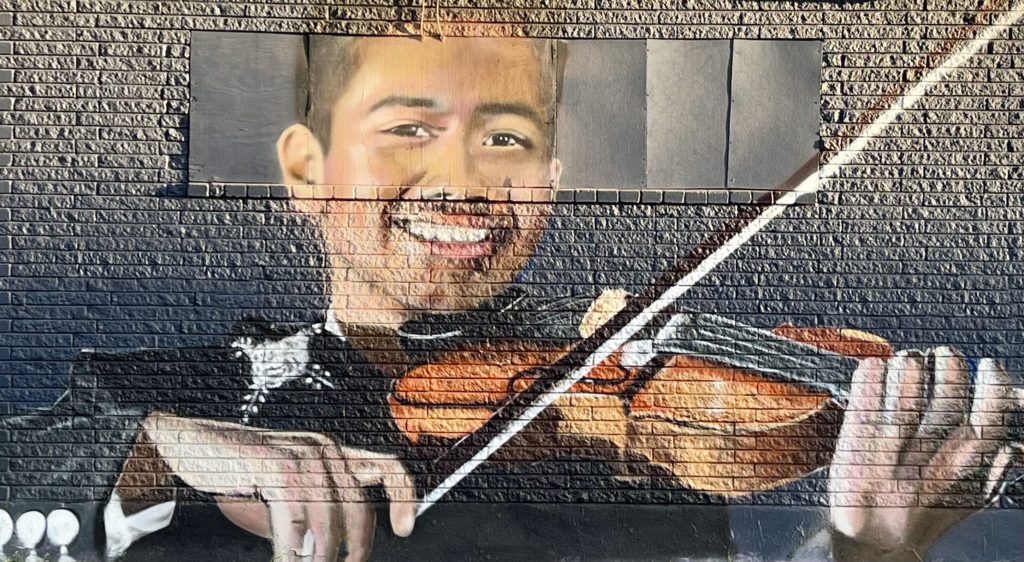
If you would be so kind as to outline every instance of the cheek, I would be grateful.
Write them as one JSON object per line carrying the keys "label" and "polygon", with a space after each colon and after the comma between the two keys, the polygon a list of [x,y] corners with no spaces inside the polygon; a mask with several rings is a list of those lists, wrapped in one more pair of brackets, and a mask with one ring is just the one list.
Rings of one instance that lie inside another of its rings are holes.
{"label": "cheek", "polygon": [[331,253],[348,256],[366,253],[368,247],[379,247],[387,235],[384,220],[384,203],[359,201],[334,200],[329,202],[328,207],[326,239]]}
{"label": "cheek", "polygon": [[374,179],[376,174],[372,151],[363,144],[352,144],[336,143],[331,149],[325,163],[324,174],[324,183],[331,185],[353,186],[364,185],[375,185]]}
{"label": "cheek", "polygon": [[419,167],[423,167],[424,157],[422,149],[381,149],[363,144],[355,144],[343,148],[333,147],[325,167],[324,180],[326,184],[348,186],[395,186],[404,185]]}
{"label": "cheek", "polygon": [[541,239],[545,230],[550,212],[550,206],[539,204],[519,204],[513,206],[513,212],[516,217],[519,231],[520,243],[528,247],[527,249],[531,254]]}
{"label": "cheek", "polygon": [[507,179],[513,187],[531,187],[548,186],[551,182],[550,161],[542,158],[528,157],[517,157],[513,155],[506,158],[483,158],[479,160],[481,173],[487,178],[488,186],[504,186]]}

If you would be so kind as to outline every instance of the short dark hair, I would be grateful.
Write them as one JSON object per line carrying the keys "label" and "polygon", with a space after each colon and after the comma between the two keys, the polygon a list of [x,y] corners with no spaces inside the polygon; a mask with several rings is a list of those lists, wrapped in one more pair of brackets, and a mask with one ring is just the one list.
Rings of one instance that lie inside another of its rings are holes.
{"label": "short dark hair", "polygon": [[[366,36],[311,35],[308,42],[307,51],[309,86],[308,101],[306,109],[307,125],[319,141],[325,151],[329,151],[333,108],[360,64],[357,45]],[[552,132],[548,140],[548,150],[553,152],[553,127],[556,104],[560,97],[566,50],[564,41],[545,39],[522,39],[531,43],[540,62],[541,82],[553,84],[550,89],[545,88],[543,103],[547,114],[545,118]],[[408,38],[413,41],[421,38]]]}

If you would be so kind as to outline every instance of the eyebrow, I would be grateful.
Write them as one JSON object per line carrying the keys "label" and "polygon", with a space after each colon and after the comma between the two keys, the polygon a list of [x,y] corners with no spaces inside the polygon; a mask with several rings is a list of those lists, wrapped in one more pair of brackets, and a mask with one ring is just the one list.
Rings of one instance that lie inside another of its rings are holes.
{"label": "eyebrow", "polygon": [[475,109],[477,114],[489,116],[507,114],[517,115],[528,119],[534,122],[540,129],[547,125],[537,112],[531,106],[524,103],[487,103],[479,106]]}
{"label": "eyebrow", "polygon": [[391,106],[397,106],[413,108],[422,108],[434,110],[439,110],[443,109],[444,105],[439,99],[394,95],[383,98],[371,106],[366,115],[368,115],[384,107]]}
{"label": "eyebrow", "polygon": [[[532,107],[525,103],[516,102],[508,103],[497,102],[495,103],[485,103],[476,107],[475,112],[480,115],[489,116],[508,114],[520,116],[530,120],[540,128],[546,127],[546,123]],[[373,104],[368,111],[367,115],[385,107],[396,106],[412,108],[421,108],[439,111],[443,111],[446,105],[439,99],[409,96],[393,95],[384,98]]]}

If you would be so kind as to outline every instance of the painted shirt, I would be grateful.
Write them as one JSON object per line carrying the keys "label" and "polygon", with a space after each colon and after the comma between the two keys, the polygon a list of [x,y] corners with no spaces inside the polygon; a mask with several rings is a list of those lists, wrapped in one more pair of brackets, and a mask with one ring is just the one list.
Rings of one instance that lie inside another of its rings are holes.
{"label": "painted shirt", "polygon": [[[409,470],[419,477],[429,473],[429,450],[451,444],[446,438],[425,438],[414,444],[391,416],[395,378],[380,371],[350,345],[341,327],[328,315],[324,322],[299,327],[248,323],[224,347],[144,351],[128,354],[86,354],[75,364],[70,393],[52,410],[4,420],[9,442],[2,444],[12,469],[0,474],[11,498],[1,505],[17,520],[30,510],[50,515],[61,508],[73,511],[83,526],[68,550],[79,561],[125,556],[126,560],[270,559],[269,542],[244,532],[225,519],[207,495],[182,489],[173,500],[126,514],[112,491],[142,417],[154,410],[272,429],[329,433],[343,446],[390,453],[408,460]],[[387,516],[380,517],[371,559],[457,560],[487,558],[503,545],[502,560],[606,559],[611,558],[675,559],[680,557],[723,558],[737,551],[736,510],[719,496],[680,487],[678,482],[654,473],[626,480],[611,465],[595,460],[590,451],[566,448],[527,462],[488,464],[465,480],[450,496],[421,519],[412,538],[396,538],[387,527]],[[572,341],[589,299],[544,300],[512,292],[477,310],[445,316],[428,316],[410,322],[400,330],[399,346],[413,364],[424,364],[448,349],[502,339],[534,339],[557,343]],[[822,526],[824,475],[817,473],[782,487],[744,498],[743,503],[801,506],[777,511],[795,537],[778,540],[780,555]],[[55,501],[37,499],[57,489],[64,495]],[[380,490],[370,490],[370,496],[384,503]],[[792,519],[802,513],[806,522]]]}
{"label": "painted shirt", "polygon": [[[388,400],[395,383],[354,350],[329,314],[325,322],[300,327],[248,323],[225,347],[142,351],[124,354],[85,353],[74,366],[70,391],[52,409],[4,420],[10,439],[4,452],[13,469],[0,476],[11,489],[9,500],[0,504],[23,529],[26,513],[52,514],[58,507],[72,511],[82,527],[62,553],[78,561],[111,559],[140,560],[270,559],[269,542],[242,531],[224,518],[208,496],[190,489],[179,490],[173,499],[126,513],[114,487],[142,419],[156,409],[182,416],[214,419],[261,428],[329,433],[343,446],[391,453],[408,459],[411,472],[424,471],[424,453],[441,442],[412,444],[391,418]],[[458,560],[493,555],[495,544],[516,544],[516,553],[502,558],[530,560],[563,558],[589,553],[636,552],[635,537],[662,534],[662,540],[650,542],[647,548],[672,553],[727,553],[730,548],[728,514],[704,512],[701,525],[679,535],[678,522],[666,523],[663,511],[649,506],[651,495],[635,485],[622,487],[605,468],[566,457],[512,467],[506,465],[482,468],[421,520],[415,536],[401,540],[386,530],[386,516],[373,547],[372,559]],[[528,302],[522,294],[506,294],[482,309],[449,316],[431,316],[409,322],[400,332],[402,349],[413,361],[425,362],[444,349],[490,338],[512,338],[520,335],[551,340],[572,338],[586,300]],[[18,534],[6,550],[26,553],[32,545],[44,556],[50,543]],[[80,475],[75,486],[63,486],[60,501],[39,501],[38,496]],[[23,443],[61,441],[56,449],[40,450]],[[610,502],[635,502],[629,517]],[[196,539],[200,531],[205,536],[218,538],[220,545]],[[369,495],[383,501],[375,489]],[[594,489],[608,492],[594,497]]]}

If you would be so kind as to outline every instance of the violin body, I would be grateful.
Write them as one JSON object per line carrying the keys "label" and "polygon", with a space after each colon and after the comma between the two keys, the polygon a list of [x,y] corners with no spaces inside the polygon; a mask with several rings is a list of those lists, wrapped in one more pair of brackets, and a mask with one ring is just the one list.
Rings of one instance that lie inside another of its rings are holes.
{"label": "violin body", "polygon": [[[591,370],[588,377],[575,385],[493,457],[500,462],[533,462],[554,454],[604,462],[622,479],[668,478],[678,487],[726,495],[740,495],[772,488],[829,464],[842,420],[842,407],[828,391],[768,377],[748,369],[740,369],[690,355],[652,351],[641,343],[631,342]],[[510,398],[525,390],[571,350],[539,342],[488,339],[483,345],[444,354],[428,364],[411,370],[398,380],[389,401],[394,418],[411,443],[457,441],[483,427]],[[855,359],[892,356],[891,345],[872,335],[852,330],[782,326],[773,331],[776,335]]]}

